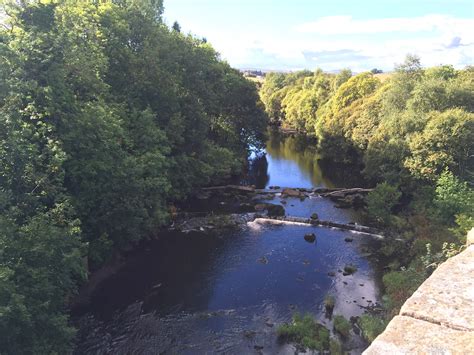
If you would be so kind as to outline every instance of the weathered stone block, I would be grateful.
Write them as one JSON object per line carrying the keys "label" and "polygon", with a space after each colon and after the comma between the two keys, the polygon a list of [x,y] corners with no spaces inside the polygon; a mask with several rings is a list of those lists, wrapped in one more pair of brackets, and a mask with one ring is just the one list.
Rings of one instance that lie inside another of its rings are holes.
{"label": "weathered stone block", "polygon": [[395,316],[391,321],[384,332],[378,336],[368,349],[362,354],[367,355],[375,355],[388,354],[392,355],[405,354],[471,354],[474,347],[474,333],[465,331],[460,331],[409,317],[403,316]]}

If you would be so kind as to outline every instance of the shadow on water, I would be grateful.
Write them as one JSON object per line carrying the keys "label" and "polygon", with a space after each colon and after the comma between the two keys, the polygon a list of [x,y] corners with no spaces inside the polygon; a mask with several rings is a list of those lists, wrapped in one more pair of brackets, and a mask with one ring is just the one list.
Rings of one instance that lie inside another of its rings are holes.
{"label": "shadow on water", "polygon": [[[121,270],[101,284],[92,295],[90,305],[74,319],[79,328],[77,353],[112,354],[145,353],[247,353],[261,350],[265,353],[291,354],[296,350],[292,346],[278,343],[276,333],[278,325],[290,320],[294,312],[310,312],[331,329],[333,323],[324,316],[323,301],[327,293],[337,298],[334,313],[343,315],[347,318],[359,315],[379,298],[375,270],[363,252],[371,240],[363,236],[329,228],[299,225],[287,226],[264,226],[251,221],[244,229],[214,233],[162,233],[159,240],[154,240],[130,254]],[[313,149],[303,137],[282,137],[272,135],[270,139],[265,157],[254,160],[251,171],[256,182],[264,186],[274,185],[301,187],[321,186],[330,187],[335,185],[321,170]],[[304,200],[289,198],[283,202],[288,214],[306,217],[315,211],[323,218],[341,222],[358,221],[354,211],[336,209],[331,201],[317,197]],[[342,271],[347,263],[354,265],[359,269],[354,275],[343,276]],[[356,354],[364,348],[364,343],[357,339],[348,345]],[[303,237],[307,232],[316,233],[316,243],[307,243]],[[277,196],[270,202],[279,204],[281,198]],[[353,242],[346,242],[349,236]]]}

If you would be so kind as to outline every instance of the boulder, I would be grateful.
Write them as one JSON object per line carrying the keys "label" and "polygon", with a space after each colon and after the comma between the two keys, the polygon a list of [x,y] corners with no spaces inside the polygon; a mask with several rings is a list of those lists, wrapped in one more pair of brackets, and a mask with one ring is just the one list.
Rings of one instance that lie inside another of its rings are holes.
{"label": "boulder", "polygon": [[285,197],[292,197],[303,198],[307,196],[302,192],[298,190],[290,188],[286,188],[282,190],[282,196]]}
{"label": "boulder", "polygon": [[344,269],[343,275],[346,276],[350,275],[356,272],[357,271],[357,267],[355,265],[349,264],[345,266]]}
{"label": "boulder", "polygon": [[268,205],[269,204],[263,203],[259,203],[261,204],[256,204],[254,207],[255,210],[258,211],[262,211],[266,209]]}
{"label": "boulder", "polygon": [[307,242],[312,243],[314,243],[316,239],[316,235],[313,233],[308,233],[306,234],[305,234],[304,238]]}
{"label": "boulder", "polygon": [[268,204],[267,203],[267,208],[266,206],[268,216],[273,217],[279,216],[283,216],[285,215],[285,211],[284,207],[280,205]]}
{"label": "boulder", "polygon": [[317,213],[312,213],[310,217],[312,220],[318,220],[319,218],[319,217]]}

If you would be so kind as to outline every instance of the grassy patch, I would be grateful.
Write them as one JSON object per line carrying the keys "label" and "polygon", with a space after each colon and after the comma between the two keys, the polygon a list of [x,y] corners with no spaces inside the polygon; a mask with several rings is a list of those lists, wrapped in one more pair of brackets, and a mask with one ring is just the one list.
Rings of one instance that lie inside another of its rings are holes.
{"label": "grassy patch", "polygon": [[365,339],[370,343],[380,334],[381,334],[387,325],[386,321],[378,317],[367,314],[363,314],[359,319],[358,323],[361,329],[362,329],[362,333]]}
{"label": "grassy patch", "polygon": [[293,322],[290,324],[283,324],[278,329],[278,336],[280,340],[295,343],[305,348],[322,351],[329,349],[329,331],[322,325],[315,321],[311,315],[307,314],[302,317],[298,314],[293,315]]}
{"label": "grassy patch", "polygon": [[335,297],[331,295],[326,295],[325,299],[324,300],[324,304],[326,311],[330,312],[334,309],[335,303]]}
{"label": "grassy patch", "polygon": [[330,342],[329,351],[331,355],[342,355],[344,354],[341,342],[338,339],[332,338],[331,337]]}
{"label": "grassy patch", "polygon": [[337,333],[344,337],[348,337],[351,329],[352,327],[349,321],[342,316],[337,314],[334,318],[334,328]]}

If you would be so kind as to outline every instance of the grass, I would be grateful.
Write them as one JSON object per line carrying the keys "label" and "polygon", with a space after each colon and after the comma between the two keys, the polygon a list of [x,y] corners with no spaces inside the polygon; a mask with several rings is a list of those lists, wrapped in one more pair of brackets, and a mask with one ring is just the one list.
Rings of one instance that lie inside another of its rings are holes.
{"label": "grass", "polygon": [[325,299],[324,300],[324,305],[326,310],[328,311],[332,311],[334,309],[335,303],[335,297],[331,295],[326,295]]}
{"label": "grass", "polygon": [[367,314],[364,314],[359,318],[358,323],[362,331],[363,337],[370,343],[374,341],[377,336],[383,332],[387,324],[385,320],[375,316]]}
{"label": "grass", "polygon": [[321,352],[329,349],[329,331],[322,325],[315,321],[311,315],[307,314],[302,317],[298,314],[293,315],[293,322],[290,324],[284,324],[279,327],[277,331],[279,339],[288,342],[292,342],[309,349],[321,351]]}
{"label": "grass", "polygon": [[348,337],[350,333],[350,331],[352,327],[349,321],[342,316],[340,315],[336,315],[333,320],[334,324],[334,328],[337,333],[344,337]]}
{"label": "grass", "polygon": [[341,343],[338,339],[332,338],[331,337],[330,342],[329,349],[330,355],[342,355],[344,354],[343,349]]}

